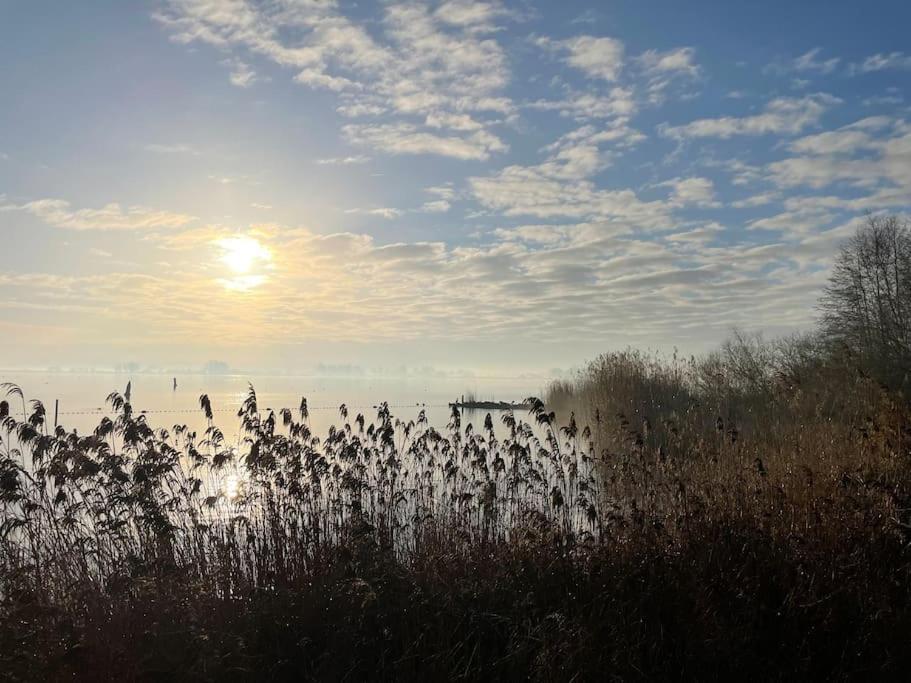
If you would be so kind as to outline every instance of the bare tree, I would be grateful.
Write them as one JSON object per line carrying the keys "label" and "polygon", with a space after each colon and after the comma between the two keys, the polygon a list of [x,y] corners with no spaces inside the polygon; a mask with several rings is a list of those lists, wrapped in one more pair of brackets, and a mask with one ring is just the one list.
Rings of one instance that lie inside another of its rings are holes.
{"label": "bare tree", "polygon": [[829,339],[842,345],[879,379],[893,386],[907,383],[911,369],[911,226],[896,216],[870,216],[855,235],[842,245],[820,303],[823,331]]}

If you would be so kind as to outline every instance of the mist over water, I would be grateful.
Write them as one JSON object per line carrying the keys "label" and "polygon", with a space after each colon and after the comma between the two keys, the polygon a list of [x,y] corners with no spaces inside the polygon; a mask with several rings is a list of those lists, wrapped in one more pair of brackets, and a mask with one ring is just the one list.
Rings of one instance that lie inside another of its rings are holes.
{"label": "mist over water", "polygon": [[[439,430],[445,428],[450,414],[449,403],[471,393],[480,400],[520,401],[528,396],[542,394],[546,380],[522,378],[436,378],[276,376],[272,375],[177,375],[177,390],[173,388],[174,375],[152,374],[19,372],[0,372],[0,381],[14,383],[21,387],[27,401],[40,400],[46,406],[49,422],[53,421],[55,401],[59,401],[58,423],[69,429],[74,428],[86,434],[96,427],[101,417],[111,413],[106,397],[112,392],[124,393],[127,383],[131,385],[131,403],[136,414],[145,412],[151,427],[169,429],[178,423],[201,432],[206,426],[205,416],[199,406],[199,395],[208,395],[215,413],[214,420],[230,440],[238,435],[237,411],[252,383],[262,409],[277,411],[286,407],[296,411],[303,396],[308,402],[311,427],[316,435],[324,435],[330,426],[340,424],[339,405],[346,404],[351,419],[361,412],[370,424],[380,403],[387,402],[393,415],[406,422],[416,418],[421,410],[425,410],[430,425]],[[462,420],[482,424],[487,411],[466,411]],[[18,411],[16,401],[11,399],[11,410]]]}

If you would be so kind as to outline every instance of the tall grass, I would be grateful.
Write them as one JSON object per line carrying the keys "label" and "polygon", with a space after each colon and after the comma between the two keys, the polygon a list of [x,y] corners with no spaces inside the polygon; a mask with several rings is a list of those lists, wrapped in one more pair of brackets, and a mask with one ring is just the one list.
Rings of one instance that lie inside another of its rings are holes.
{"label": "tall grass", "polygon": [[573,381],[555,384],[528,414],[471,424],[455,409],[445,431],[430,427],[423,413],[404,423],[383,406],[370,418],[340,409],[338,426],[319,439],[310,430],[305,400],[296,411],[261,412],[252,387],[239,413],[240,439],[227,441],[205,396],[199,401],[209,423],[204,433],[155,430],[117,393],[109,397],[112,413],[89,435],[48,427],[42,405],[26,403],[17,387],[3,406],[0,463],[0,668],[21,679],[105,678],[270,679],[489,679],[584,680],[656,678],[898,678],[910,663],[905,638],[911,623],[911,480],[908,405],[810,337],[774,342],[737,336],[717,353],[701,359],[666,358],[629,351],[598,358]]}

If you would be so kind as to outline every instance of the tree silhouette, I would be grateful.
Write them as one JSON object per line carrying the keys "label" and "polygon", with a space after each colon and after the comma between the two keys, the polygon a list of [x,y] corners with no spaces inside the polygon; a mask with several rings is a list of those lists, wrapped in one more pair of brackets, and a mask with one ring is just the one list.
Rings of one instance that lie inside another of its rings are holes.
{"label": "tree silhouette", "polygon": [[858,360],[864,368],[879,380],[891,386],[906,385],[911,367],[911,227],[896,216],[870,216],[855,235],[842,245],[827,286],[820,301],[823,331],[827,338],[839,344]]}

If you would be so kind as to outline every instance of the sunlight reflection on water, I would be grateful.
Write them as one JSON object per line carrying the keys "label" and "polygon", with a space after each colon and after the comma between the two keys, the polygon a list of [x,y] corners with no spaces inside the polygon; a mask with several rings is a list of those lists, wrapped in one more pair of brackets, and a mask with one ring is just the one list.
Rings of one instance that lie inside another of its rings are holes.
{"label": "sunlight reflection on water", "polygon": [[[261,409],[278,411],[286,407],[297,413],[302,396],[308,399],[311,427],[316,435],[324,436],[330,426],[341,424],[338,408],[343,403],[349,407],[349,421],[362,412],[369,426],[376,414],[375,406],[387,401],[394,416],[406,421],[416,419],[421,409],[425,410],[430,425],[444,430],[450,415],[449,403],[470,392],[482,399],[518,401],[530,395],[542,395],[547,380],[523,378],[382,377],[376,376],[343,377],[191,374],[177,376],[179,390],[173,390],[173,374],[150,374],[11,372],[0,372],[0,381],[12,382],[21,386],[27,400],[40,399],[47,408],[49,421],[53,419],[55,399],[60,401],[60,425],[87,433],[95,428],[102,417],[111,413],[105,399],[113,391],[123,392],[127,382],[131,382],[133,408],[136,413],[145,412],[152,427],[170,429],[178,423],[201,432],[207,427],[205,417],[199,405],[200,394],[208,394],[214,413],[214,421],[223,431],[229,444],[235,442],[238,434],[239,421],[236,414],[252,382]],[[462,421],[483,424],[486,411],[466,411]]]}

